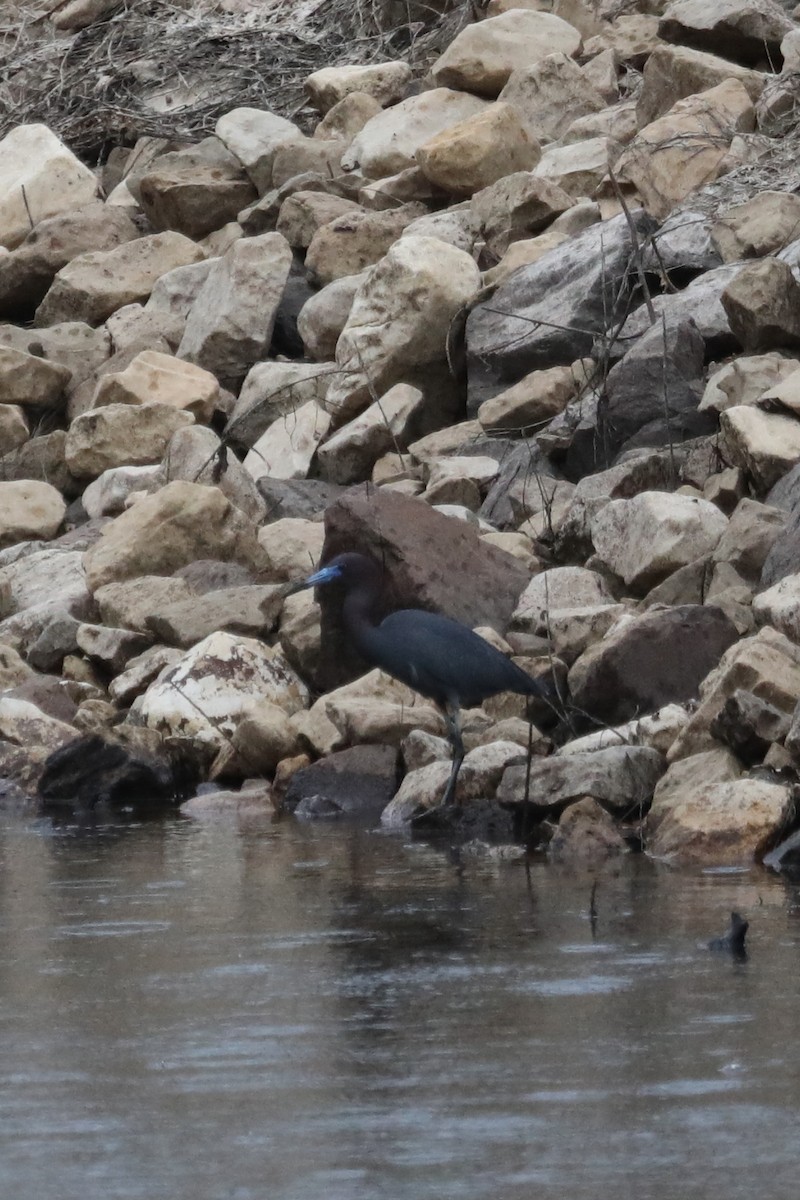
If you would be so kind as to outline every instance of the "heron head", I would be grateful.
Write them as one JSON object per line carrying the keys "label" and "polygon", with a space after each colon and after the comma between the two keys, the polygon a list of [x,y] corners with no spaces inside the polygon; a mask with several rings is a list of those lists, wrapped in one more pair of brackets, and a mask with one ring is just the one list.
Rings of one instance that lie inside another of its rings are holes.
{"label": "heron head", "polygon": [[342,584],[346,588],[353,588],[364,585],[375,586],[380,582],[381,569],[372,559],[359,553],[352,552],[340,554],[307,578],[292,585],[290,594],[310,588],[337,583]]}

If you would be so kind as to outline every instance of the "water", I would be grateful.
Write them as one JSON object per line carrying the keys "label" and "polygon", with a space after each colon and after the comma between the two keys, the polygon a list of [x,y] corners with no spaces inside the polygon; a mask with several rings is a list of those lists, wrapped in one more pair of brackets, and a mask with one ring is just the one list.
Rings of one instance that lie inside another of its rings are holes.
{"label": "water", "polygon": [[[79,834],[11,820],[0,829],[0,1199],[5,1200],[385,1200],[557,1200],[684,1200],[695,1197],[790,1199],[797,1195],[799,896],[792,886],[763,872],[684,874],[633,859],[598,882],[596,922],[590,919],[590,878],[537,864],[531,868],[458,862],[432,847],[368,831],[284,823],[258,835],[176,821]],[[725,928],[731,907],[750,917],[750,958],[743,964],[709,953],[703,943]]]}

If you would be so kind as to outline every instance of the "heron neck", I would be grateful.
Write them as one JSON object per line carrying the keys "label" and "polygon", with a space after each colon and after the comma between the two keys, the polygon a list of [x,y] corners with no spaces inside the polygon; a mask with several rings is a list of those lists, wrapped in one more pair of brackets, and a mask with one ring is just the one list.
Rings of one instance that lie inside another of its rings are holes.
{"label": "heron neck", "polygon": [[374,639],[377,629],[374,616],[375,596],[365,588],[356,588],[348,593],[344,601],[342,611],[344,623],[348,633],[359,650],[367,658],[371,658]]}

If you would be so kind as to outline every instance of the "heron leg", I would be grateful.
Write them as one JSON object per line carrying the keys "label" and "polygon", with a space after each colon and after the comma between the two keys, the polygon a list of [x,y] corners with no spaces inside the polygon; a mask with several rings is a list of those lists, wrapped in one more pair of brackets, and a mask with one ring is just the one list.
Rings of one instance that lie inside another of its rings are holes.
{"label": "heron leg", "polygon": [[450,777],[442,801],[442,806],[455,803],[455,793],[458,776],[465,753],[461,732],[460,709],[457,702],[449,702],[445,708],[445,716],[449,740],[453,750],[453,756]]}

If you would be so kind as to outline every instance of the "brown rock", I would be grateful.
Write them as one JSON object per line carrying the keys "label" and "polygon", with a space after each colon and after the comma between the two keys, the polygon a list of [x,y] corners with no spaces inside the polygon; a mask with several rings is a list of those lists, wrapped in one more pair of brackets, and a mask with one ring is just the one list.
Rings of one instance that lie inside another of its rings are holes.
{"label": "brown rock", "polygon": [[382,258],[397,240],[408,224],[428,211],[419,205],[409,204],[396,209],[383,212],[365,212],[358,207],[330,221],[319,228],[311,239],[306,256],[306,267],[314,281],[323,286],[339,278],[356,275]]}
{"label": "brown rock", "polygon": [[454,39],[432,67],[432,77],[437,85],[461,89],[492,98],[498,95],[515,69],[526,66],[557,51],[573,56],[581,50],[582,39],[575,28],[552,14],[515,9],[500,15],[466,26]]}
{"label": "brown rock", "polygon": [[712,6],[701,0],[674,0],[663,13],[658,26],[659,35],[666,40],[710,51],[748,65],[759,64],[766,61],[779,67],[781,62],[780,45],[783,37],[794,28],[787,14],[772,0],[716,0]]}
{"label": "brown rock", "polygon": [[724,289],[721,300],[733,332],[745,349],[753,351],[767,350],[780,346],[800,346],[800,286],[795,279],[788,264],[777,258],[766,258],[744,267]]}
{"label": "brown rock", "polygon": [[417,161],[423,173],[432,184],[453,195],[468,196],[515,172],[530,170],[538,163],[541,152],[539,145],[527,132],[511,104],[497,103],[440,133],[420,147],[417,153]]}
{"label": "brown rock", "polygon": [[711,238],[724,262],[735,262],[745,258],[760,258],[775,254],[800,236],[800,196],[790,192],[764,191],[746,202],[720,211],[711,229]]}
{"label": "brown rock", "polygon": [[757,101],[763,89],[767,77],[760,72],[748,70],[712,53],[708,53],[682,45],[677,46],[661,44],[655,48],[644,66],[642,85],[636,105],[636,114],[639,127],[644,127],[668,112],[677,101],[716,86],[728,79],[736,79],[745,87],[753,103]]}

